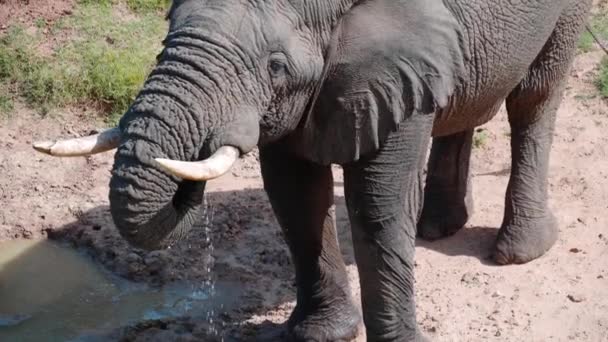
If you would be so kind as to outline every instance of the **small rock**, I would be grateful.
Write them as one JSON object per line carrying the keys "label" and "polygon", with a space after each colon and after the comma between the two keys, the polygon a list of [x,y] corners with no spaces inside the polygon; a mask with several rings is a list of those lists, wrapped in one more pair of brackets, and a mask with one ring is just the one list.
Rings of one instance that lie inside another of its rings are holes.
{"label": "small rock", "polygon": [[578,219],[577,217],[577,221],[582,224],[585,225],[586,225],[586,223],[583,219],[579,217]]}
{"label": "small rock", "polygon": [[468,272],[462,275],[461,282],[462,282],[468,285],[479,285],[483,284],[488,285],[490,276],[486,273],[480,272]]}
{"label": "small rock", "polygon": [[577,248],[572,248],[568,251],[572,253],[577,253],[581,252],[581,250]]}
{"label": "small rock", "polygon": [[500,337],[501,335],[501,331],[499,330],[497,330],[495,334],[496,337]]}
{"label": "small rock", "polygon": [[570,294],[566,297],[572,302],[577,303],[583,302],[585,299],[582,295]]}
{"label": "small rock", "polygon": [[603,275],[599,275],[598,274],[597,279],[604,279]]}
{"label": "small rock", "polygon": [[131,263],[139,261],[140,259],[139,255],[138,255],[135,253],[131,253],[127,255],[126,258],[125,258],[128,263]]}
{"label": "small rock", "polygon": [[473,273],[469,272],[468,272],[464,274],[463,275],[461,278],[461,282],[463,282],[467,284],[479,284],[479,281],[477,277]]}
{"label": "small rock", "polygon": [[502,297],[502,293],[501,292],[497,290],[498,291],[495,291],[492,295],[493,298],[500,297]]}
{"label": "small rock", "polygon": [[149,255],[145,257],[144,262],[150,272],[156,272],[162,269],[164,266],[166,262],[166,255],[161,251],[154,251],[147,254]]}

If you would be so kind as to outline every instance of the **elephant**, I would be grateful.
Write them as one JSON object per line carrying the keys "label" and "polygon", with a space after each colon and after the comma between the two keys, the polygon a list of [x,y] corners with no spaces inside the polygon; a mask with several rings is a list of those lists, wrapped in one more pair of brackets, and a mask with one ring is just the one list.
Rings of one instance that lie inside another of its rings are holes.
{"label": "elephant", "polygon": [[[116,227],[130,244],[145,249],[161,248],[181,239],[200,216],[206,182],[227,172],[237,159],[258,147],[264,187],[288,245],[296,273],[297,303],[287,323],[288,335],[295,341],[347,341],[364,325],[368,341],[410,341],[427,339],[416,327],[414,288],[414,254],[416,237],[432,240],[452,235],[464,226],[472,212],[469,162],[475,128],[491,120],[505,102],[511,131],[511,171],[505,198],[504,218],[494,245],[494,260],[499,264],[523,264],[541,256],[553,246],[558,234],[557,222],[548,205],[548,166],[556,115],[580,35],[590,10],[592,0],[263,0],[174,0],[167,14],[169,28],[156,64],[117,127],[89,137],[34,143],[35,150],[56,156],[80,156],[116,149],[109,188],[110,210]],[[343,166],[345,195],[361,289],[361,311],[354,304],[336,234],[332,164]]]}

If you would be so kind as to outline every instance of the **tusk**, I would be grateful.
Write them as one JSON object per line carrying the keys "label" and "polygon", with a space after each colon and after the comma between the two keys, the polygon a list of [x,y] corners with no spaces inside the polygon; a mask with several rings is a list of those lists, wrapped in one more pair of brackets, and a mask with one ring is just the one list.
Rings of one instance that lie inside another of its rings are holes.
{"label": "tusk", "polygon": [[117,147],[120,143],[121,133],[119,128],[113,128],[104,131],[98,134],[74,139],[62,140],[55,142],[50,141],[33,143],[33,148],[39,152],[54,156],[63,157],[69,157],[86,156],[111,150]]}
{"label": "tusk", "polygon": [[184,179],[195,181],[205,181],[217,178],[229,171],[240,155],[240,151],[236,148],[231,146],[222,146],[210,157],[204,160],[196,162],[189,162],[158,158],[154,159],[160,167],[169,173]]}

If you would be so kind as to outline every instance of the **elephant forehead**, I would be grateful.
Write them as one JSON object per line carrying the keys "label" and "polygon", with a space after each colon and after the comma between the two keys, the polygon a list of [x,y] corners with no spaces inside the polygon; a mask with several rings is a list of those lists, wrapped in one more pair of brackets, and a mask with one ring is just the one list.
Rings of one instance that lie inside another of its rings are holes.
{"label": "elephant forehead", "polygon": [[247,21],[258,8],[257,6],[253,6],[248,0],[211,0],[199,1],[191,0],[189,1],[174,2],[169,14],[172,25],[185,26],[209,27],[219,32],[221,31],[231,36],[242,30],[242,25],[247,23]]}
{"label": "elephant forehead", "polygon": [[217,38],[233,40],[245,45],[258,45],[273,40],[272,37],[278,34],[288,34],[295,27],[301,25],[301,19],[297,11],[292,8],[286,0],[263,1],[259,0],[215,0],[197,1],[193,0],[174,4],[170,12],[171,25],[174,30],[185,27],[190,27],[202,30]]}

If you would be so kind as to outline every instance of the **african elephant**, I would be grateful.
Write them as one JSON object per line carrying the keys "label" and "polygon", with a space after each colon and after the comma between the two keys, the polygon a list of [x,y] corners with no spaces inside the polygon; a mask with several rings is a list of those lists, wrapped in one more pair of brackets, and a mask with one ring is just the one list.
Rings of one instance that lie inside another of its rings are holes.
{"label": "african elephant", "polygon": [[[115,225],[131,244],[152,250],[181,237],[199,216],[206,181],[225,173],[240,156],[259,146],[264,186],[289,246],[296,272],[297,304],[288,322],[289,335],[296,340],[334,341],[353,337],[362,319],[351,298],[344,262],[339,251],[333,214],[332,163],[343,165],[346,198],[362,292],[362,317],[369,341],[409,341],[424,338],[417,334],[414,299],[414,249],[416,235],[430,239],[442,238],[462,228],[471,213],[469,162],[474,128],[490,120],[505,100],[511,129],[512,169],[506,194],[504,219],[495,244],[495,261],[501,264],[524,263],[543,255],[557,238],[557,223],[547,204],[547,172],[556,112],[591,0],[531,0],[527,1],[433,0],[175,0],[168,14],[170,25],[159,60],[136,99],[120,121],[119,127],[95,136],[66,141],[37,143],[34,148],[56,156],[81,155],[117,148],[109,192],[110,205]],[[422,171],[430,138],[433,137],[425,188]]]}

